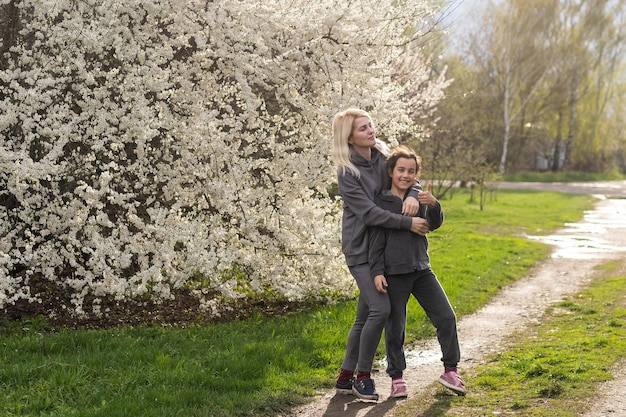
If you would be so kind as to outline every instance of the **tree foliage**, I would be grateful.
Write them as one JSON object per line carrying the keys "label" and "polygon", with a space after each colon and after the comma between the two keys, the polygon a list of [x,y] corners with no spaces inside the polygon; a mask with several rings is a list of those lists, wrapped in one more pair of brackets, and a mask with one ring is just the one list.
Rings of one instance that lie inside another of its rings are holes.
{"label": "tree foliage", "polygon": [[[0,48],[0,259],[0,308],[7,308],[19,300],[42,300],[32,283],[43,281],[71,292],[71,304],[55,306],[83,314],[102,313],[98,308],[101,298],[129,299],[148,296],[156,300],[172,298],[178,289],[193,290],[203,307],[217,313],[220,299],[267,291],[291,299],[354,291],[343,265],[339,241],[339,202],[329,197],[327,190],[334,178],[329,158],[331,116],[348,105],[370,109],[387,140],[422,130],[415,121],[432,111],[447,84],[443,76],[431,80],[428,65],[411,43],[425,35],[434,12],[427,1],[398,2],[394,1],[215,1],[1,0],[0,15],[3,30]],[[402,81],[396,72],[402,60],[413,63]]]}

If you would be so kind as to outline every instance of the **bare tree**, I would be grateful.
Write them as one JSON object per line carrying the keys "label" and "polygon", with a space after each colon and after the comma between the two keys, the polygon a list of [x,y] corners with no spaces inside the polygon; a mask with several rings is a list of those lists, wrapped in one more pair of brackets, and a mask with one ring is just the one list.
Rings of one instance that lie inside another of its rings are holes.
{"label": "bare tree", "polygon": [[511,132],[514,121],[522,116],[527,105],[534,98],[551,66],[553,58],[553,48],[545,42],[546,35],[551,29],[555,14],[558,9],[556,0],[547,1],[543,0],[510,0],[505,2],[492,5],[493,13],[486,15],[486,21],[489,32],[489,45],[488,56],[483,57],[487,62],[487,68],[499,91],[502,108],[502,116],[504,128],[499,169],[500,175],[506,172],[508,153],[512,136]]}

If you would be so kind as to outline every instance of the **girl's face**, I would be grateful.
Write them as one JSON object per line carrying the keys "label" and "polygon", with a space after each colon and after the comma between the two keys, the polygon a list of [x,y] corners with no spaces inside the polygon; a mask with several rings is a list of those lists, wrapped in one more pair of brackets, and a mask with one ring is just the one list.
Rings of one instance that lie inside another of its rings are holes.
{"label": "girl's face", "polygon": [[370,148],[374,147],[376,143],[375,138],[375,131],[369,118],[365,116],[354,118],[352,129],[352,132],[348,140],[348,142],[357,152],[362,153],[362,151],[369,151]]}
{"label": "girl's face", "polygon": [[395,195],[403,196],[410,187],[414,185],[417,171],[417,164],[415,160],[411,158],[400,157],[396,162],[396,164],[393,170],[390,174],[392,183],[391,190]]}

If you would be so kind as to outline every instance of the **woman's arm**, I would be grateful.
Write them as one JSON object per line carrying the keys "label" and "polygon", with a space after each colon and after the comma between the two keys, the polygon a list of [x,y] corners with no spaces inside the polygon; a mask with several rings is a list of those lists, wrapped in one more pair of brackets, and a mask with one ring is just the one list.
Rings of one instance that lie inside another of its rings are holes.
{"label": "woman's arm", "polygon": [[388,228],[411,230],[413,221],[411,217],[393,213],[379,207],[374,203],[373,199],[366,194],[361,183],[352,175],[347,173],[338,176],[339,186],[339,192],[343,200],[343,204],[349,208],[366,226],[378,226]]}
{"label": "woman's arm", "polygon": [[417,215],[419,211],[420,202],[418,201],[419,193],[422,189],[421,185],[418,181],[409,191],[403,202],[402,213],[403,215],[412,217]]}
{"label": "woman's arm", "polygon": [[[367,227],[376,226],[387,228],[409,230],[414,233],[424,236],[431,231],[430,230],[428,223],[425,219],[418,217],[414,217],[393,213],[377,206],[373,201],[364,190],[360,181],[356,179],[353,175],[348,173],[344,174],[338,173],[339,192],[343,200],[344,206],[349,208]],[[412,189],[410,195],[418,189]]]}

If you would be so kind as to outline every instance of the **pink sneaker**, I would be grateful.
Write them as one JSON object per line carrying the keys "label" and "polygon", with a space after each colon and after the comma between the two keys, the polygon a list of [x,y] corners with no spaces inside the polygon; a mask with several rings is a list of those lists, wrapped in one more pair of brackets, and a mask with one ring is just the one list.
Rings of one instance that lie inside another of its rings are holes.
{"label": "pink sneaker", "polygon": [[408,388],[406,383],[402,377],[396,379],[392,379],[392,381],[391,392],[390,397],[394,398],[398,398],[407,397],[408,395]]}
{"label": "pink sneaker", "polygon": [[438,382],[445,386],[456,394],[462,396],[464,396],[467,392],[462,379],[457,372],[452,370],[453,371],[446,371],[439,377]]}

